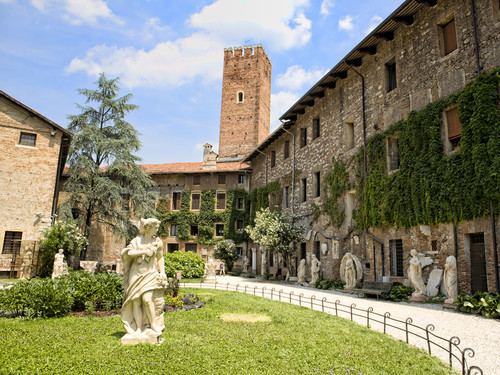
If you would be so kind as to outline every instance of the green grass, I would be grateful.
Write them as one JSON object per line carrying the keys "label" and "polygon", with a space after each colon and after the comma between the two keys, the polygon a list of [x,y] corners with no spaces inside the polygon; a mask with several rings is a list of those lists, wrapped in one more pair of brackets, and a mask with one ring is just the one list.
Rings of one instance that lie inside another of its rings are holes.
{"label": "green grass", "polygon": [[[98,318],[94,317],[77,318],[73,317],[30,321],[0,318],[0,374],[7,374],[259,374],[448,374],[447,367],[437,359],[420,350],[348,321],[305,308],[233,292],[182,288],[183,293],[193,292],[208,303],[202,309],[165,313],[166,327],[161,345],[120,346],[120,338],[125,333],[119,317]],[[258,314],[270,317],[272,321],[252,323],[222,321],[221,315],[226,313],[241,314]]]}

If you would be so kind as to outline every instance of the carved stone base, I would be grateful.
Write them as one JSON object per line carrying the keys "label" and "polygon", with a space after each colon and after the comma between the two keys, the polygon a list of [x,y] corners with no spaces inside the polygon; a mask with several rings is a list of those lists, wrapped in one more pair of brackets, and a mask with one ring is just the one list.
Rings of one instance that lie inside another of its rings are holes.
{"label": "carved stone base", "polygon": [[344,293],[353,293],[354,289],[355,288],[345,287],[344,288],[342,291]]}
{"label": "carved stone base", "polygon": [[121,339],[121,345],[135,345],[140,343],[159,344],[163,341],[161,338],[161,333],[156,332],[150,329],[147,329],[139,335],[125,334]]}
{"label": "carved stone base", "polygon": [[448,309],[456,310],[458,308],[453,304],[453,300],[445,300],[442,306],[443,308]]}
{"label": "carved stone base", "polygon": [[415,303],[425,303],[427,299],[427,296],[423,294],[415,294],[410,297],[409,301]]}

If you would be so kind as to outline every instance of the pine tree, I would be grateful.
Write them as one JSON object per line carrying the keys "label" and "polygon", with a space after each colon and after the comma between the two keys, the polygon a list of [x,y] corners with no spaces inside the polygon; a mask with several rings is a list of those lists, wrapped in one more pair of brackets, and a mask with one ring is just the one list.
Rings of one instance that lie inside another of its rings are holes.
{"label": "pine tree", "polygon": [[131,93],[118,98],[118,78],[108,80],[102,72],[96,83],[97,90],[79,89],[78,93],[86,97],[86,106],[76,104],[82,113],[68,116],[70,123],[68,128],[74,135],[68,159],[69,169],[69,177],[63,189],[69,194],[69,200],[66,205],[65,212],[78,212],[78,220],[86,238],[89,238],[91,224],[98,223],[108,225],[112,228],[114,233],[123,237],[129,237],[131,230],[130,218],[153,215],[155,195],[147,190],[156,184],[137,164],[141,159],[133,154],[140,149],[141,144],[138,138],[139,133],[125,119],[125,115],[139,107],[130,103]]}

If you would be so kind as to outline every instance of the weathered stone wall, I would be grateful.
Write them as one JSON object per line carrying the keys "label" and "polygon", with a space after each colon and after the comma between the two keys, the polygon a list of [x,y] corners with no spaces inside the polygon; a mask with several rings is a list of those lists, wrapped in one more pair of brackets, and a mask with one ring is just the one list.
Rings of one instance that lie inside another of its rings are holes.
{"label": "weathered stone wall", "polygon": [[[5,232],[9,231],[22,232],[22,239],[21,254],[29,250],[34,253],[35,242],[39,240],[41,231],[50,225],[58,162],[63,132],[34,116],[30,112],[6,99],[0,98],[0,158],[0,253],[3,248]],[[36,134],[36,141],[35,146],[19,145],[21,132]]]}
{"label": "weathered stone wall", "polygon": [[[226,49],[224,53],[223,85],[222,92],[219,149],[219,158],[223,158],[235,156],[243,157],[247,155],[261,142],[269,135],[271,84],[271,63],[261,45],[253,47],[240,47]],[[243,100],[238,102],[238,92],[243,92]]]}
{"label": "weathered stone wall", "polygon": [[[402,25],[395,31],[393,41],[382,41],[377,47],[377,54],[363,56],[361,66],[355,68],[365,77],[366,103],[366,132],[367,138],[380,132],[399,120],[404,119],[411,110],[419,110],[429,103],[444,97],[460,89],[476,77],[476,62],[470,1],[440,1],[433,7],[425,6],[416,14],[412,25]],[[304,227],[313,231],[316,240],[328,243],[329,250],[326,256],[322,256],[322,277],[339,278],[340,259],[348,250],[361,258],[367,280],[381,279],[380,245],[356,231],[350,231],[351,224],[345,221],[340,228],[328,227],[324,217],[312,224],[312,204],[320,201],[313,194],[313,175],[319,171],[322,180],[332,166],[332,156],[348,165],[351,181],[355,180],[354,159],[363,143],[362,100],[361,78],[350,69],[346,78],[338,80],[335,89],[325,89],[325,97],[315,99],[313,106],[307,107],[304,114],[299,114],[295,123],[289,130],[295,137],[295,157],[294,212],[302,216]],[[283,187],[288,186],[292,194],[291,180],[293,153],[292,136],[284,132],[279,138],[262,151],[268,155],[266,172],[266,157],[260,154],[253,159],[252,190],[265,185],[266,177],[268,182],[279,179]],[[500,26],[497,1],[475,1],[476,21],[478,26],[479,60],[484,70],[499,66]],[[417,229],[400,230],[392,229],[374,229],[374,235],[385,244],[385,275],[389,275],[389,239],[403,238],[405,268],[412,248],[429,253],[432,242]],[[485,218],[471,223],[465,223],[459,226],[464,233],[484,232],[487,260],[488,286],[491,291],[495,289],[491,231]],[[432,228],[431,232],[439,244],[440,250],[430,255],[435,258],[435,266],[442,269],[447,255],[454,253],[452,225],[443,224]],[[443,57],[439,25],[453,16],[456,24],[457,49]],[[470,289],[470,269],[467,265],[467,253],[459,240],[459,276],[460,290],[465,292]],[[386,66],[388,62],[396,62],[397,87],[388,92],[386,85]],[[346,145],[346,123],[354,123],[354,147],[350,150]],[[319,119],[321,126],[321,135],[314,140],[312,132],[313,119]],[[307,199],[301,203],[300,180],[307,179]],[[300,148],[300,128],[307,128],[307,146]],[[284,143],[290,140],[290,158],[283,160]],[[314,235],[306,243],[308,255],[314,251]],[[334,238],[338,240],[339,254],[332,252]],[[272,151],[276,152],[276,166],[270,165]],[[339,201],[340,208],[344,210],[346,200],[343,196]],[[406,277],[406,268],[405,277],[390,279],[395,282],[403,282]],[[372,255],[375,246],[375,261]],[[283,209],[285,213],[293,209]]]}

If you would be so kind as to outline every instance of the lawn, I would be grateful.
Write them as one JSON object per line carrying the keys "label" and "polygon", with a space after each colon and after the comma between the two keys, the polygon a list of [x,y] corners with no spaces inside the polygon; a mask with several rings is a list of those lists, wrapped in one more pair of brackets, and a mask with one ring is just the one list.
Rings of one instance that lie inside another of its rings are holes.
{"label": "lawn", "polygon": [[158,346],[148,345],[120,346],[120,337],[125,333],[119,317],[68,317],[43,320],[0,319],[0,373],[6,374],[260,374],[449,374],[446,365],[422,351],[343,319],[305,308],[234,292],[188,288],[182,288],[183,293],[193,292],[206,302],[205,307],[195,310],[165,313],[166,326],[163,343]]}

